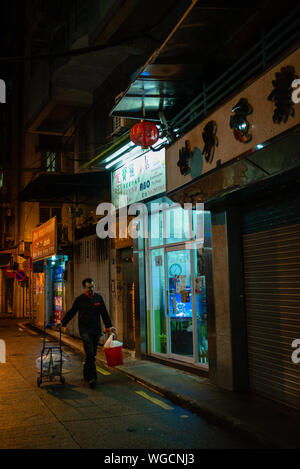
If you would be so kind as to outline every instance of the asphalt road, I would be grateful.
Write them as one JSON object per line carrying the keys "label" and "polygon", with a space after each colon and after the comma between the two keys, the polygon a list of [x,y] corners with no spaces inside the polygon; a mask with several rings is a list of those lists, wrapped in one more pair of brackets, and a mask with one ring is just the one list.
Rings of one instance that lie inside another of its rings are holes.
{"label": "asphalt road", "polygon": [[38,372],[36,368],[36,360],[40,355],[42,344],[41,334],[20,327],[17,321],[0,319],[0,339],[4,340],[6,345],[6,363],[0,363],[0,449],[103,449],[108,450],[127,449],[175,449],[179,450],[216,448],[221,449],[253,449],[258,447],[236,434],[210,424],[204,420],[175,405],[159,395],[124,376],[102,366],[98,368],[98,386],[93,390],[82,380],[82,370],[83,356],[65,346],[63,348],[68,364],[65,376],[66,384],[62,385],[59,381],[42,383],[41,387],[37,386]]}

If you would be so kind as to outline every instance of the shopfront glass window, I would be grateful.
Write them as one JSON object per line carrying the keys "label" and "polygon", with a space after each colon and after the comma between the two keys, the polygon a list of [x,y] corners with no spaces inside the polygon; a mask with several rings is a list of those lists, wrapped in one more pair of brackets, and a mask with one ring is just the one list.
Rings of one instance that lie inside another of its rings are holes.
{"label": "shopfront glass window", "polygon": [[207,325],[207,317],[206,294],[206,280],[205,273],[204,250],[203,245],[196,245],[194,252],[194,269],[195,275],[194,279],[195,283],[195,293],[196,315],[197,344],[197,361],[202,364],[208,365],[208,348]]}
{"label": "shopfront glass window", "polygon": [[204,243],[205,222],[205,211],[196,209],[192,211],[192,231],[193,237],[192,235],[193,240],[198,240],[196,241]]}
{"label": "shopfront glass window", "polygon": [[180,206],[176,205],[176,206],[164,212],[164,220],[165,234],[166,244],[176,243],[181,242],[187,241],[191,238],[190,223],[191,211],[182,209]]}
{"label": "shopfront glass window", "polygon": [[171,353],[193,357],[193,319],[191,287],[191,275],[190,250],[167,251],[168,290],[168,306],[170,326]]}
{"label": "shopfront glass window", "polygon": [[167,200],[155,201],[160,203],[162,208],[154,211],[149,210],[149,242],[147,241],[149,255],[148,259],[149,265],[149,302],[148,306],[151,320],[148,324],[151,331],[152,353],[163,353],[188,362],[192,360],[201,365],[208,366],[208,351],[206,277],[205,261],[211,245],[211,224],[210,213],[204,210],[203,206],[199,204],[192,210],[184,209],[179,205]]}
{"label": "shopfront glass window", "polygon": [[157,211],[159,212],[151,212],[149,218],[149,241],[150,247],[160,246],[164,244],[163,235],[163,215],[162,211]]}
{"label": "shopfront glass window", "polygon": [[164,256],[164,249],[156,249],[151,251],[151,255],[150,259],[151,265],[151,299],[153,340],[152,344],[153,348],[153,352],[160,353],[166,353],[166,315],[165,292]]}

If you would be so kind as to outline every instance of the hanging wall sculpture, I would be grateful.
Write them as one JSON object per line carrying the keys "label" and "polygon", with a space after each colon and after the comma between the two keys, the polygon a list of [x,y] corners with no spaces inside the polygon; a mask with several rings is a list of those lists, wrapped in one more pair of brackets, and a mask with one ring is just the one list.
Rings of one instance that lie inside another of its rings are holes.
{"label": "hanging wall sculpture", "polygon": [[292,83],[298,77],[293,66],[281,67],[281,71],[275,74],[276,78],[272,82],[274,88],[268,97],[268,101],[273,101],[275,105],[275,108],[273,116],[273,122],[279,124],[283,121],[285,124],[289,117],[294,117],[295,113],[295,110],[293,106],[292,95],[293,92]]}
{"label": "hanging wall sculpture", "polygon": [[216,136],[217,130],[217,126],[216,122],[211,120],[205,126],[202,135],[204,143],[203,156],[204,154],[205,159],[208,163],[212,163],[214,156],[215,151],[215,147],[218,146],[218,139]]}
{"label": "hanging wall sculpture", "polygon": [[239,141],[243,143],[248,143],[252,140],[252,136],[249,133],[249,127],[250,125],[246,117],[251,114],[253,110],[246,98],[241,98],[237,104],[231,109],[234,114],[230,119],[230,127],[234,129],[234,137]]}
{"label": "hanging wall sculpture", "polygon": [[191,148],[189,140],[185,141],[185,145],[179,152],[179,159],[177,165],[180,169],[180,173],[185,176],[186,175],[190,172],[190,159],[192,155]]}

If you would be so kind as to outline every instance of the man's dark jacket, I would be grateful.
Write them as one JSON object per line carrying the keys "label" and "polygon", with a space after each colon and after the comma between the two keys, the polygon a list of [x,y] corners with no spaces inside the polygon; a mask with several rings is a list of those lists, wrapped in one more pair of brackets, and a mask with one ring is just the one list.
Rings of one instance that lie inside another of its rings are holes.
{"label": "man's dark jacket", "polygon": [[75,299],[72,307],[64,316],[61,322],[63,327],[79,312],[78,322],[80,335],[84,333],[97,333],[101,334],[101,325],[100,316],[101,316],[106,328],[113,327],[109,316],[103,299],[100,294],[96,293],[91,297],[84,293]]}

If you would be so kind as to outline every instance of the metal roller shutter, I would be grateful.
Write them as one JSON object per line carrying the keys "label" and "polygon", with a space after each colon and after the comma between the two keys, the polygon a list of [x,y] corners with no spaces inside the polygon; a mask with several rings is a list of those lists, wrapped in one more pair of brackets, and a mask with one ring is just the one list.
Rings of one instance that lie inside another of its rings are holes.
{"label": "metal roller shutter", "polygon": [[247,318],[250,389],[257,393],[266,396],[300,409],[300,364],[293,363],[291,357],[293,350],[291,346],[294,339],[300,339],[300,204],[298,200],[291,202],[284,202],[271,206],[264,205],[245,213],[243,230],[245,301]]}

